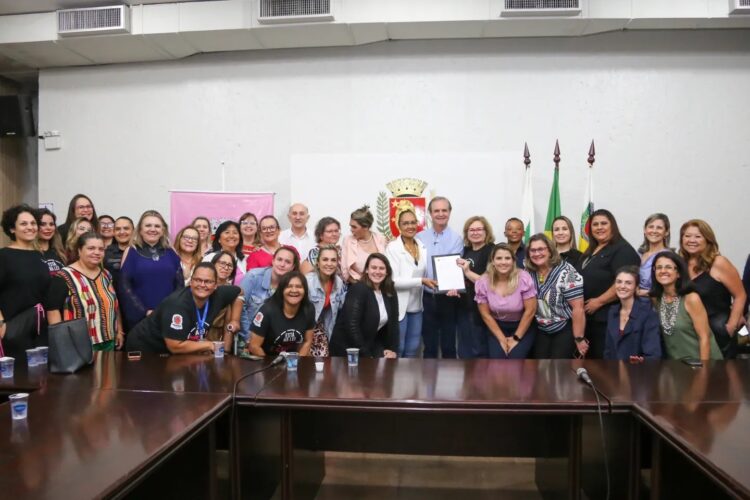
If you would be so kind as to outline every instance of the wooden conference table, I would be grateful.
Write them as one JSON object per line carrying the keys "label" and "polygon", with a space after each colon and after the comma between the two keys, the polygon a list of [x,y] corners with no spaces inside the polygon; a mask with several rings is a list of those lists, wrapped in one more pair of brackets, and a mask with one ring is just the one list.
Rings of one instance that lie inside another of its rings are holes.
{"label": "wooden conference table", "polygon": [[638,498],[642,492],[641,469],[651,463],[650,491],[653,498],[693,497],[697,491],[715,498],[750,498],[750,483],[744,463],[750,452],[750,365],[749,361],[716,362],[698,370],[674,361],[638,365],[605,361],[361,360],[359,368],[347,367],[345,359],[329,358],[322,373],[316,373],[311,359],[301,359],[296,374],[277,366],[256,374],[251,372],[269,363],[227,358],[146,355],[139,361],[128,361],[122,353],[99,354],[93,367],[69,376],[48,375],[43,369],[19,367],[13,379],[0,380],[0,394],[32,390],[29,419],[24,423],[11,422],[7,403],[0,406],[0,490],[11,498],[179,497],[208,499],[217,495],[214,450],[230,425],[230,408],[238,423],[227,443],[234,459],[231,477],[235,497],[248,498],[313,498],[325,473],[322,451],[348,451],[448,455],[536,457],[536,483],[545,498],[582,498],[603,498],[603,468],[595,392],[575,378],[574,368],[585,365],[601,394],[612,480],[612,498]]}

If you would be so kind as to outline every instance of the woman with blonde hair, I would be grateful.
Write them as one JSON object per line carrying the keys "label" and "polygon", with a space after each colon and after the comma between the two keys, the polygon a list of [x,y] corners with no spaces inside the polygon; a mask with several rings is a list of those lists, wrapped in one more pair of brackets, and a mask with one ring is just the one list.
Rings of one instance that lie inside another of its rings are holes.
{"label": "woman with blonde hair", "polygon": [[577,248],[575,229],[570,219],[565,216],[558,216],[553,220],[552,229],[552,241],[560,257],[565,261],[577,268],[580,262],[582,254]]}
{"label": "woman with blonde hair", "polygon": [[200,235],[200,240],[199,247],[201,250],[201,254],[204,255],[212,251],[211,234],[211,222],[206,216],[198,216],[193,219],[190,225],[196,228]]}
{"label": "woman with blonde hair", "polygon": [[351,233],[343,239],[341,261],[342,277],[346,283],[355,283],[362,278],[365,268],[365,262],[371,253],[384,253],[387,243],[385,237],[370,230],[375,219],[366,204],[358,209],[352,212],[349,225]]}
{"label": "woman with blonde hair", "polygon": [[[463,269],[465,293],[461,294],[457,310],[457,329],[458,357],[462,359],[487,357],[488,351],[487,340],[488,334],[475,300],[475,283],[485,271],[495,241],[492,227],[487,219],[482,216],[471,216],[463,225],[463,240],[464,246],[461,257],[457,263]],[[448,295],[455,295],[451,290]]]}
{"label": "woman with blonde hair", "polygon": [[126,249],[122,257],[118,288],[118,295],[125,322],[126,330],[135,326],[138,322],[151,313],[162,300],[177,289],[184,286],[184,279],[179,256],[171,247],[168,238],[168,226],[162,215],[154,210],[148,210],[142,214],[136,227],[136,232],[132,246]]}
{"label": "woman with blonde hair", "polygon": [[180,259],[180,263],[185,284],[185,287],[189,285],[192,274],[195,267],[202,259],[202,255],[200,245],[200,235],[197,229],[192,226],[186,226],[179,231],[175,239],[175,250]]}
{"label": "woman with blonde hair", "polygon": [[746,294],[737,270],[730,261],[720,254],[716,237],[709,224],[699,219],[693,219],[684,223],[680,230],[680,254],[687,262],[689,276],[706,309],[711,329],[725,359],[737,357],[737,342],[736,333],[744,322],[743,314],[746,298]]}
{"label": "woman with blonde hair", "polygon": [[493,247],[487,269],[475,285],[475,298],[482,318],[490,332],[488,343],[489,357],[497,359],[523,359],[527,358],[533,346],[536,332],[532,325],[532,321],[537,308],[536,291],[532,278],[527,272],[516,267],[516,257],[509,244],[501,243]]}
{"label": "woman with blonde hair", "polygon": [[81,235],[94,230],[94,227],[88,219],[80,217],[73,220],[69,226],[65,242],[65,252],[66,262],[72,263],[78,260],[77,240]]}

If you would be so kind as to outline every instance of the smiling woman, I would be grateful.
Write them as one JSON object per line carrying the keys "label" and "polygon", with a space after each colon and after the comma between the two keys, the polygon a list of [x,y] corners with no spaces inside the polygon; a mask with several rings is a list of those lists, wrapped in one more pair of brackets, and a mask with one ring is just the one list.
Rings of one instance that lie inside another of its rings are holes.
{"label": "smiling woman", "polygon": [[211,326],[219,315],[229,306],[229,320],[226,324],[223,339],[225,351],[228,352],[233,340],[233,335],[238,329],[243,300],[239,286],[217,286],[217,276],[215,268],[209,263],[199,263],[194,270],[189,287],[174,292],[161,302],[153,313],[144,319],[127,335],[127,349],[148,352],[182,354],[212,352],[216,349],[216,344],[206,338]]}

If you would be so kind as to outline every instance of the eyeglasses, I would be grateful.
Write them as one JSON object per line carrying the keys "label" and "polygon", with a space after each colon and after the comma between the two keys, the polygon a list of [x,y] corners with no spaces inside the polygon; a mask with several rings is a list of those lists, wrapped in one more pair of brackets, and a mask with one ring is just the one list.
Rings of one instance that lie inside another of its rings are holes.
{"label": "eyeglasses", "polygon": [[192,278],[191,281],[196,284],[199,285],[204,285],[209,286],[214,284],[217,282],[214,280],[208,279]]}
{"label": "eyeglasses", "polygon": [[278,226],[267,226],[265,227],[261,226],[260,230],[262,231],[260,232],[268,233],[275,232],[278,228]]}
{"label": "eyeglasses", "polygon": [[184,235],[180,238],[188,242],[197,242],[199,239],[200,238],[189,236]]}
{"label": "eyeglasses", "polygon": [[548,249],[544,248],[532,248],[528,250],[529,254],[536,254],[543,253]]}
{"label": "eyeglasses", "polygon": [[243,226],[257,226],[257,222],[256,222],[252,220],[244,220],[239,223]]}
{"label": "eyeglasses", "polygon": [[672,271],[677,269],[675,266],[671,265],[657,265],[659,266],[654,266],[654,268],[656,271],[660,271],[664,270],[668,271]]}
{"label": "eyeglasses", "polygon": [[114,228],[114,223],[102,223],[100,224],[101,228],[110,229],[110,228]]}
{"label": "eyeglasses", "polygon": [[231,269],[235,266],[231,263],[224,262],[218,261],[220,262],[216,262],[216,266],[221,267],[225,269]]}

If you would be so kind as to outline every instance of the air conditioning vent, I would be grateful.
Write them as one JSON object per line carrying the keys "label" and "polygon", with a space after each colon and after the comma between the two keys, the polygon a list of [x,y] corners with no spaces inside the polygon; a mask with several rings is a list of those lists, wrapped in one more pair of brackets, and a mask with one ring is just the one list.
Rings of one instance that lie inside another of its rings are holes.
{"label": "air conditioning vent", "polygon": [[729,0],[730,5],[729,8],[729,14],[750,14],[750,0]]}
{"label": "air conditioning vent", "polygon": [[259,13],[258,22],[264,24],[270,24],[331,21],[334,19],[331,9],[331,0],[259,0]]}
{"label": "air conditioning vent", "polygon": [[581,13],[581,0],[504,0],[504,8],[502,12],[502,16],[575,16]]}
{"label": "air conditioning vent", "polygon": [[58,31],[58,36],[71,36],[125,33],[130,33],[130,12],[128,6],[108,6],[101,7],[61,10],[57,11]]}

